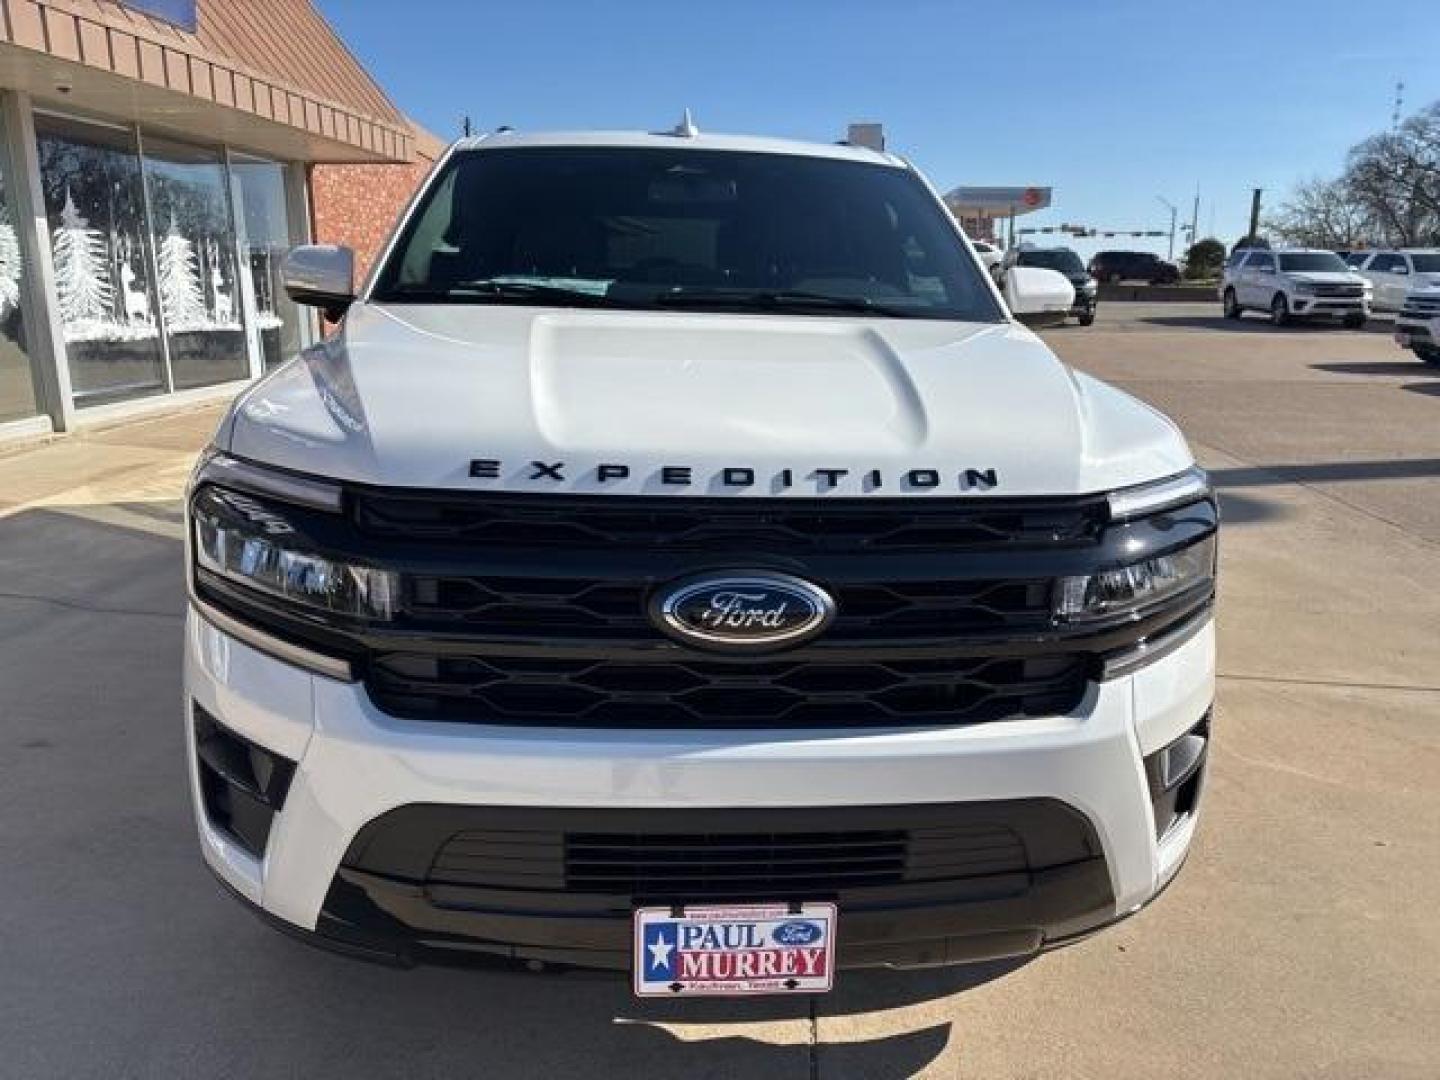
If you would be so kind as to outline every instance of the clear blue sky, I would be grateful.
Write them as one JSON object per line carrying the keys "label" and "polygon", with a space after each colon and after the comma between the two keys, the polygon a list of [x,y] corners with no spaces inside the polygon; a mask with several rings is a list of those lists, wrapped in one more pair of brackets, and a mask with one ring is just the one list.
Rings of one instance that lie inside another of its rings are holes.
{"label": "clear blue sky", "polygon": [[[528,0],[318,0],[319,6],[401,109],[442,138],[454,137],[466,113],[480,130],[507,123],[521,129],[668,128],[688,105],[702,129],[828,140],[841,137],[849,120],[882,120],[892,149],[914,160],[943,190],[959,184],[1052,185],[1055,209],[1025,218],[1027,224],[1071,223],[1124,228],[1169,226],[1159,194],[1180,205],[1187,221],[1197,182],[1201,192],[1200,230],[1230,240],[1244,232],[1251,186],[1265,187],[1267,204],[1277,203],[1298,179],[1337,172],[1350,145],[1388,125],[1396,80],[1404,80],[1407,111],[1440,99],[1440,0],[1391,0],[1373,7],[1347,0],[1065,0],[993,0],[982,4],[916,0],[724,0],[715,4]],[[1121,243],[1076,243],[1082,251]]]}

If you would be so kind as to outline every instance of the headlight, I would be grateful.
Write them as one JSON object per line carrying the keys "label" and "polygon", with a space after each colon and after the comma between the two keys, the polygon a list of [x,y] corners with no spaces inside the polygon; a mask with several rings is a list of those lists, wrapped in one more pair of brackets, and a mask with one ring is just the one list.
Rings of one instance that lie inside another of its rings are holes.
{"label": "headlight", "polygon": [[1213,534],[1197,542],[1173,552],[1147,558],[1129,565],[1092,574],[1061,578],[1057,605],[1057,616],[1070,621],[1086,621],[1140,611],[1168,599],[1205,587],[1213,587],[1215,562],[1215,538]]}
{"label": "headlight", "polygon": [[369,619],[391,619],[398,596],[398,577],[392,572],[340,561],[306,549],[302,536],[281,511],[246,494],[207,485],[197,493],[192,504],[195,561],[197,568],[271,596],[315,611]]}

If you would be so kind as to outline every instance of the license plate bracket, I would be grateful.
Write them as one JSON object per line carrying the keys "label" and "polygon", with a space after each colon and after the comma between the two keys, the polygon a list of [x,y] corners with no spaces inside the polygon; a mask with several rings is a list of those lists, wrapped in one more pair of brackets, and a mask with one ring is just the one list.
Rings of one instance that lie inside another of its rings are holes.
{"label": "license plate bracket", "polygon": [[634,912],[633,986],[636,996],[726,996],[826,992],[833,987],[837,910],[833,903],[774,903],[640,908]]}

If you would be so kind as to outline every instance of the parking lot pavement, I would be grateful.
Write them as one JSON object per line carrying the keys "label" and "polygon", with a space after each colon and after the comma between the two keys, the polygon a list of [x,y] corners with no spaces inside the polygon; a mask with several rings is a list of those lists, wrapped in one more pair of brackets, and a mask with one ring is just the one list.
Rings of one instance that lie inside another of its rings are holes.
{"label": "parking lot pavement", "polygon": [[1026,964],[843,978],[835,994],[816,1001],[636,1005],[613,980],[428,969],[399,973],[317,953],[267,930],[219,893],[200,864],[187,809],[178,714],[181,589],[178,497],[189,459],[216,418],[214,411],[111,430],[0,458],[0,1026],[0,1076],[825,1076],[1429,1078],[1440,1074],[1440,924],[1431,915],[1440,868],[1440,376],[1393,346],[1383,332],[1225,324],[1213,306],[1105,304],[1095,327],[1048,330],[1045,336],[1067,361],[1120,384],[1178,418],[1220,486],[1224,510],[1220,685],[1213,770],[1202,831],[1185,874],[1149,911],[1099,937]]}

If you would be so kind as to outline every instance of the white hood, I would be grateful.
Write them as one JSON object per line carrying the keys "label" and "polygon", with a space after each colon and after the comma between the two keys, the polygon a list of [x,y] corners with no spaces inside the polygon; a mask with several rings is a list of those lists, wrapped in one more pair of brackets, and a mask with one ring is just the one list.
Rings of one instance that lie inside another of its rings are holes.
{"label": "white hood", "polygon": [[[380,485],[458,489],[755,496],[992,494],[998,496],[1082,493],[1135,484],[1181,471],[1193,462],[1184,441],[1169,420],[1131,397],[1063,366],[1034,335],[1019,326],[919,320],[641,312],[519,307],[355,304],[340,336],[275,372],[242,397],[221,429],[220,446],[245,458],[317,475]],[[559,480],[536,469],[535,462],[558,467]]]}
{"label": "white hood", "polygon": [[1310,272],[1289,272],[1285,275],[1293,281],[1315,284],[1364,285],[1368,284],[1368,280],[1357,273],[1344,271],[1320,271]]}

